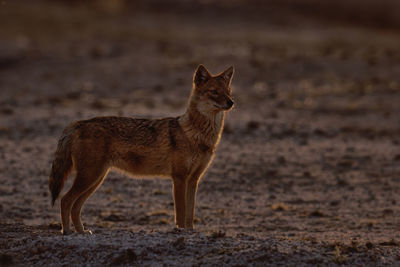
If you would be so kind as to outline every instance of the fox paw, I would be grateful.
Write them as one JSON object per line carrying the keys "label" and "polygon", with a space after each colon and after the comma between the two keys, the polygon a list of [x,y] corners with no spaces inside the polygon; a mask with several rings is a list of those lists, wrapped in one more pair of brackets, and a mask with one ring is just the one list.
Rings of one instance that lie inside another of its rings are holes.
{"label": "fox paw", "polygon": [[85,230],[80,234],[91,235],[94,233],[90,230]]}
{"label": "fox paw", "polygon": [[71,230],[67,229],[62,229],[61,232],[62,235],[70,235],[72,233]]}

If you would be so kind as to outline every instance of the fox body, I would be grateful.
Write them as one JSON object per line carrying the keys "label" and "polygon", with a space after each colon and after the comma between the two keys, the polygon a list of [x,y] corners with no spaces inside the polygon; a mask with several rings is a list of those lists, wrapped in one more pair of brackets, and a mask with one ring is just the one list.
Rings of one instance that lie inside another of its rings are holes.
{"label": "fox body", "polygon": [[215,149],[219,142],[224,123],[225,112],[233,107],[230,85],[234,70],[232,66],[218,75],[212,76],[204,66],[200,65],[195,72],[193,82],[193,87],[186,112],[182,116],[158,119],[140,119],[125,117],[98,117],[88,120],[74,122],[65,128],[59,141],[53,162],[49,183],[49,187],[52,197],[52,205],[55,202],[72,170],[76,172],[74,181],[70,189],[61,199],[61,212],[62,234],[70,234],[70,217],[77,233],[91,232],[84,229],[81,219],[81,212],[83,204],[96,190],[102,183],[111,168],[120,169],[134,176],[163,176],[172,177],[176,227],[193,229],[193,223],[195,200],[198,182],[212,160]]}

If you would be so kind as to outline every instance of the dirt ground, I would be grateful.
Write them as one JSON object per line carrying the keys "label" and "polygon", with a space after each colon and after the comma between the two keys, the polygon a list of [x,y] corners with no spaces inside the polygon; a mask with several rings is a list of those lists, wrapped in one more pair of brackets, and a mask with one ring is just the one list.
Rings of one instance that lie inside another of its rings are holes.
{"label": "dirt ground", "polygon": [[[228,2],[201,1],[192,9],[186,1],[175,0],[160,7],[155,0],[147,4],[108,4],[104,1],[86,6],[58,2],[0,1],[0,265],[33,266],[108,265],[189,266],[341,265],[379,266],[400,264],[400,32],[393,28],[376,27],[353,22],[339,23],[285,11],[276,7],[262,16],[241,1],[232,1],[236,6],[225,6]],[[227,116],[225,129],[213,163],[201,181],[197,197],[195,231],[174,229],[170,179],[131,179],[120,173],[111,173],[98,191],[88,200],[83,212],[83,221],[94,235],[60,235],[59,200],[51,208],[47,182],[56,143],[64,127],[71,121],[105,115],[148,117],[176,116],[184,112],[191,88],[193,70],[202,62],[215,74],[233,64],[236,69],[232,87],[236,106]]]}

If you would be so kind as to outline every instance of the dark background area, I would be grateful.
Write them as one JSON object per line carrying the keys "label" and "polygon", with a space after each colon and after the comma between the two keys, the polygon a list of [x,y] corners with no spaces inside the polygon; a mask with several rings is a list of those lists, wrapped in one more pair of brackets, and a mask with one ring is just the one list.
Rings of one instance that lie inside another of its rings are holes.
{"label": "dark background area", "polygon": [[[319,1],[315,0],[251,1],[9,1],[2,0],[0,4],[0,264],[60,265],[67,264],[165,264],[169,265],[236,264],[262,266],[266,263],[290,265],[399,265],[400,186],[400,2],[387,0]],[[236,109],[227,114],[226,125],[215,159],[200,183],[196,208],[196,231],[174,231],[171,183],[168,179],[130,179],[113,171],[83,209],[83,222],[96,233],[92,236],[60,236],[58,201],[51,209],[47,182],[56,142],[64,127],[73,120],[112,115],[143,117],[175,116],[183,113],[191,90],[193,72],[200,62],[215,74],[234,64],[236,70],[232,86]]]}

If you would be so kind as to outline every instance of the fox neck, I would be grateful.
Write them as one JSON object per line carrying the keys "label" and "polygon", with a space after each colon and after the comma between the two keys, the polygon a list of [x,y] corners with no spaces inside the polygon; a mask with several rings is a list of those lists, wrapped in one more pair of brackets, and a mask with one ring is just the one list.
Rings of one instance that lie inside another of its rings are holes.
{"label": "fox neck", "polygon": [[187,110],[184,115],[179,118],[180,122],[183,129],[186,133],[189,138],[195,143],[199,145],[206,145],[214,150],[219,143],[224,124],[225,113],[224,111],[214,112],[205,112],[200,109],[198,104],[194,101],[190,101]]}

